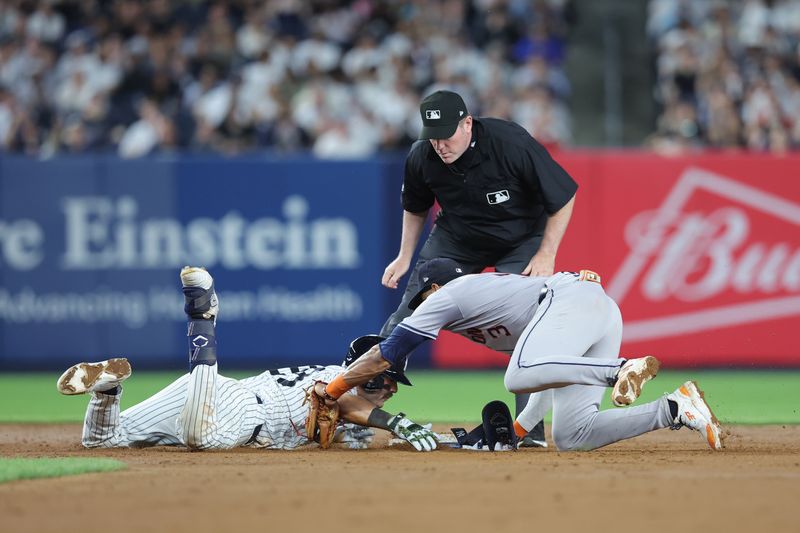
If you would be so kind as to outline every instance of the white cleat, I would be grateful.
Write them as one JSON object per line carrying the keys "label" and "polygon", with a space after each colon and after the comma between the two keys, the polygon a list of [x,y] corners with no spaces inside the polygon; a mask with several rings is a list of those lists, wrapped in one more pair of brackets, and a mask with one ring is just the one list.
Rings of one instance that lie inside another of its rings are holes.
{"label": "white cleat", "polygon": [[710,447],[714,450],[721,450],[724,446],[725,435],[719,422],[704,399],[704,394],[694,381],[687,381],[673,393],[668,395],[667,399],[677,402],[678,408],[678,414],[674,422],[673,429],[678,429],[683,426],[688,427],[701,433],[706,439]]}
{"label": "white cleat", "polygon": [[638,398],[645,383],[656,376],[660,367],[660,363],[655,357],[649,356],[627,360],[621,367],[617,375],[617,380],[613,388],[611,397],[614,405],[619,407],[629,405]]}
{"label": "white cleat", "polygon": [[183,287],[198,287],[205,290],[209,290],[213,283],[213,279],[209,272],[204,267],[198,267],[184,266],[180,272],[180,276]]}
{"label": "white cleat", "polygon": [[667,394],[667,400],[671,400],[678,404],[678,414],[671,429],[678,429],[685,426],[698,432],[704,436],[712,450],[720,450],[725,447],[725,434],[716,416],[712,413],[703,393],[694,381],[687,381],[671,394]]}
{"label": "white cleat", "polygon": [[71,367],[61,375],[57,382],[57,390],[64,395],[76,395],[88,392],[100,392],[112,389],[130,376],[132,371],[130,364],[126,358],[115,358],[94,363],[82,362]]}
{"label": "white cleat", "polygon": [[214,287],[213,279],[211,275],[205,268],[186,266],[179,272],[185,298],[185,305],[184,309],[186,314],[194,318],[215,319],[218,313],[219,308],[218,299]]}

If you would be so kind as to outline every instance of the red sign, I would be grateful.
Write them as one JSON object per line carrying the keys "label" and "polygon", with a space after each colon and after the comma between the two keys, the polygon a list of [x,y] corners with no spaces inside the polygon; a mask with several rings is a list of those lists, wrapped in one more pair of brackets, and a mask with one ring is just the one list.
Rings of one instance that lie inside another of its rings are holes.
{"label": "red sign", "polygon": [[[557,154],[557,158],[581,185],[572,221],[558,255],[557,270],[591,269],[601,273],[607,293],[619,303],[625,320],[623,355],[653,354],[672,366],[800,366],[800,345],[793,334],[800,326],[800,158],[742,154],[706,155],[690,158],[666,158],[650,154],[606,153]],[[504,366],[507,358],[452,336],[442,336],[433,349],[434,363],[440,366]]]}

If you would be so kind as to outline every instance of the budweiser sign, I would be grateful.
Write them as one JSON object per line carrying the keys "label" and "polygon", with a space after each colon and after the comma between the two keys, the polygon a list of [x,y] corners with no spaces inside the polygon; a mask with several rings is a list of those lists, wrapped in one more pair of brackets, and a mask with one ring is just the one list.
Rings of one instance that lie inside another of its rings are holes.
{"label": "budweiser sign", "polygon": [[626,314],[624,341],[633,342],[691,334],[724,327],[738,326],[800,315],[800,204],[750,185],[702,169],[690,168],[683,172],[659,208],[654,211],[642,212],[630,219],[624,231],[624,238],[630,250],[607,286],[607,291],[624,309],[627,305],[637,310],[634,317]]}
{"label": "budweiser sign", "polygon": [[[558,160],[580,183],[575,209],[557,257],[556,270],[573,270],[588,268],[602,275],[606,292],[619,303],[624,318],[622,355],[635,356],[647,353],[657,356],[665,366],[748,367],[800,366],[800,354],[796,342],[800,315],[800,153],[780,157],[751,153],[694,153],[685,157],[664,157],[644,152],[601,152],[560,153]],[[440,366],[504,366],[508,360],[465,340],[442,335],[431,352],[434,363]]]}

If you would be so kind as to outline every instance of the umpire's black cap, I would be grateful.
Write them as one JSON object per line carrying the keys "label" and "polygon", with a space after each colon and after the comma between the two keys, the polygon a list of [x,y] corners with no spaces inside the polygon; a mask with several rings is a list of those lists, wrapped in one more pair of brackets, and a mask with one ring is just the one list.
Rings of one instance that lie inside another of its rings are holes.
{"label": "umpire's black cap", "polygon": [[423,294],[432,288],[433,283],[442,286],[452,280],[465,274],[463,269],[460,264],[451,259],[445,258],[435,258],[424,263],[419,269],[418,276],[420,289],[407,306],[414,311],[423,301]]}
{"label": "umpire's black cap", "polygon": [[[361,336],[353,340],[350,345],[344,360],[342,366],[347,367],[377,344],[386,339],[379,335],[370,334]],[[395,381],[411,387],[413,385],[404,373],[405,369],[406,359],[402,367],[395,364],[381,374]]]}
{"label": "umpire's black cap", "polygon": [[420,112],[423,124],[419,139],[423,140],[436,139],[447,139],[453,136],[457,128],[458,123],[469,114],[466,106],[461,96],[454,92],[442,90],[433,93],[421,101]]}

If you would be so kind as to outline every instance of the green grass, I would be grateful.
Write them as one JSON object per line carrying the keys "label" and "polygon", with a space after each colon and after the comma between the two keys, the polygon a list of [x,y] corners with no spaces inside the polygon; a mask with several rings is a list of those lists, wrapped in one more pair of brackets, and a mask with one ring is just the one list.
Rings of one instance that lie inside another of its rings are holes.
{"label": "green grass", "polygon": [[[36,373],[0,374],[0,422],[35,422],[39,423],[62,422],[78,422],[83,420],[87,402],[87,396],[63,396],[56,391],[56,381],[60,374]],[[179,373],[161,372],[134,372],[132,378],[125,382],[122,403],[123,409],[141,401],[158,391],[178,377]],[[250,374],[230,375],[234,377],[243,377]]]}
{"label": "green grass", "polygon": [[105,472],[122,469],[126,467],[124,463],[112,459],[98,458],[0,458],[0,483],[23,479],[29,479],[58,477],[96,472]]}
{"label": "green grass", "polygon": [[[657,378],[646,386],[640,402],[653,400],[665,392],[671,392],[687,379],[698,380],[719,419],[729,423],[754,424],[800,424],[800,371],[693,371],[662,371]],[[482,406],[489,401],[496,399],[507,401],[513,407],[513,398],[503,387],[503,376],[501,372],[413,372],[408,374],[415,385],[411,388],[401,386],[400,393],[386,406],[391,412],[404,411],[414,420],[444,422],[479,420]],[[58,394],[55,388],[56,374],[6,374],[0,376],[0,422],[81,422],[87,403],[86,397],[65,397]],[[144,399],[160,389],[179,375],[174,373],[139,372],[126,382],[122,408],[128,407]],[[252,373],[230,373],[230,377],[244,377]],[[611,407],[607,395],[602,408]]]}
{"label": "green grass", "polygon": [[[665,371],[659,373],[658,377],[647,384],[637,404],[654,400],[666,392],[672,392],[686,380],[693,379],[698,382],[719,419],[727,423],[748,424],[800,424],[800,371]],[[497,399],[506,401],[514,412],[514,397],[503,388],[503,373],[481,373],[431,372],[410,374],[414,387],[406,394],[404,390],[391,402],[391,410],[403,410],[413,418],[438,422],[479,420],[482,407],[489,401]],[[606,395],[600,409],[612,408],[608,393]]]}

